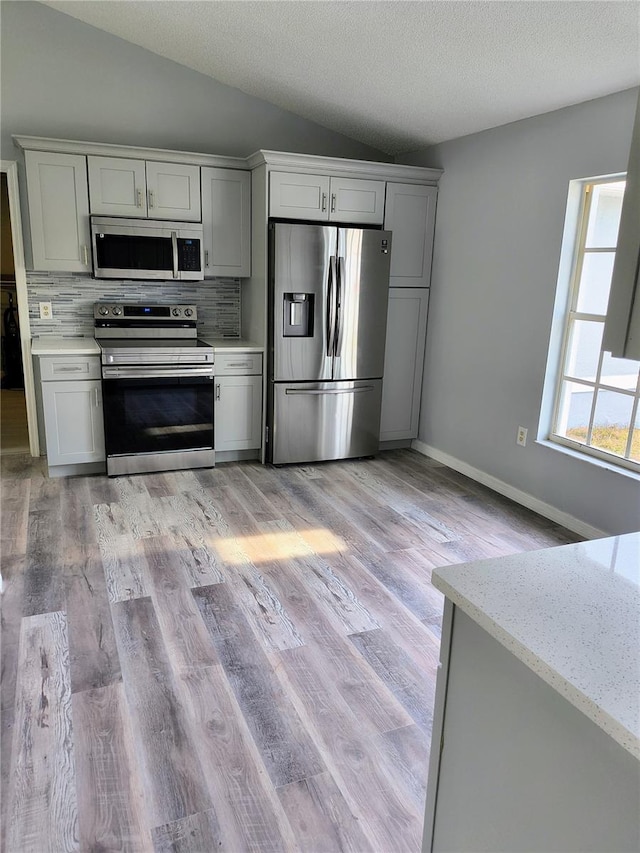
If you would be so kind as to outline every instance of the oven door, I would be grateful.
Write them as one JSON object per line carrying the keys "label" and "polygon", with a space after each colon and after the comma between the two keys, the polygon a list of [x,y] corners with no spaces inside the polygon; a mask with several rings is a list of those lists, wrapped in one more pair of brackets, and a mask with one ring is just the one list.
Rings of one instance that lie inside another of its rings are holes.
{"label": "oven door", "polygon": [[214,431],[213,412],[214,404],[213,366],[192,368],[168,367],[110,367],[104,366],[102,383],[107,469],[109,474],[128,473],[214,465]]}

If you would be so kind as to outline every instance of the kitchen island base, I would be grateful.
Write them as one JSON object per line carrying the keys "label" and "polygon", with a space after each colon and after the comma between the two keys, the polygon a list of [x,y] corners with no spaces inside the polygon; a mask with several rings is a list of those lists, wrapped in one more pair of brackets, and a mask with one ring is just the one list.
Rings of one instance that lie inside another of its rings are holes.
{"label": "kitchen island base", "polygon": [[[460,609],[446,601],[441,670],[439,674],[429,782],[423,852],[466,851],[561,853],[617,853],[640,850],[640,764],[635,757],[543,680]],[[441,741],[440,755],[435,746]]]}

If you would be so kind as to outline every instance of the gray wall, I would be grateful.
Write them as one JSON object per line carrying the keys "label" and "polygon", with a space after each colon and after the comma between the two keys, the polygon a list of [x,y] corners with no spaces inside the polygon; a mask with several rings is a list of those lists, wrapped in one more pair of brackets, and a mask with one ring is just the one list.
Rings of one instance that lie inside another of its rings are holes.
{"label": "gray wall", "polygon": [[155,147],[244,157],[260,148],[388,161],[387,155],[177,64],[33,1],[1,3],[1,158],[17,159],[10,135],[20,134]]}
{"label": "gray wall", "polygon": [[[439,191],[419,440],[610,534],[640,529],[640,479],[575,458],[535,442],[539,422],[569,180],[626,171],[637,91],[627,91],[455,140],[400,158],[406,163],[444,168]],[[518,424],[530,429],[527,448],[515,445]]]}

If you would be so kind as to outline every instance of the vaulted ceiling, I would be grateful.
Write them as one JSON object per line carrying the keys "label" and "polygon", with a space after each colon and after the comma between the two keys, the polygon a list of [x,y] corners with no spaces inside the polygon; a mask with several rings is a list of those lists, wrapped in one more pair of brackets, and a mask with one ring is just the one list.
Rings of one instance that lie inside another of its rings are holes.
{"label": "vaulted ceiling", "polygon": [[640,85],[640,3],[633,0],[559,2],[534,0],[390,0],[106,0],[46,0],[46,5],[280,107],[393,155]]}

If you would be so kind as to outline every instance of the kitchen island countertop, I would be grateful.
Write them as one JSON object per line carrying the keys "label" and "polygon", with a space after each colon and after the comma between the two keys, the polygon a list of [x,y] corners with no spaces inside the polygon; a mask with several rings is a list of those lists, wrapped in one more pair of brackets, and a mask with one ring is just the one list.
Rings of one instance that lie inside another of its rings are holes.
{"label": "kitchen island countertop", "polygon": [[640,759],[640,532],[515,555],[439,568],[433,572],[432,583],[457,606],[554,689],[617,741],[627,751]]}

